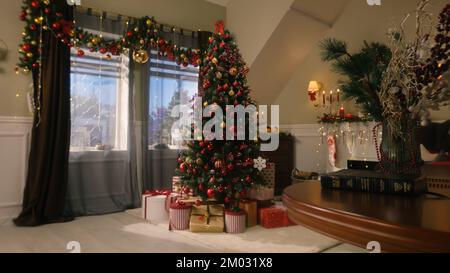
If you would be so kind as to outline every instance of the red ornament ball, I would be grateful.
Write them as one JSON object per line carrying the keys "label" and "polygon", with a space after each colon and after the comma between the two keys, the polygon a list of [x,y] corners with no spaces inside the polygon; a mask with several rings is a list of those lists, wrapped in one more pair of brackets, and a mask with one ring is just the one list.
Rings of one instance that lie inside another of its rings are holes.
{"label": "red ornament ball", "polygon": [[204,184],[199,184],[198,187],[199,191],[203,192],[204,190]]}
{"label": "red ornament ball", "polygon": [[82,57],[86,54],[85,53],[82,49],[78,49],[77,51],[77,55],[78,57]]}
{"label": "red ornament ball", "polygon": [[227,197],[225,197],[224,202],[228,204],[229,203],[231,202],[231,198]]}
{"label": "red ornament ball", "polygon": [[61,24],[59,22],[55,22],[52,24],[52,28],[55,29],[60,29],[61,28]]}
{"label": "red ornament ball", "polygon": [[39,8],[39,6],[40,6],[38,1],[32,1],[31,3],[31,7],[34,8]]}
{"label": "red ornament ball", "polygon": [[215,194],[215,190],[211,188],[207,190],[207,194],[209,198],[214,198]]}
{"label": "red ornament ball", "polygon": [[184,173],[186,172],[186,165],[187,164],[183,163],[181,164],[180,165],[180,171]]}
{"label": "red ornament ball", "polygon": [[191,192],[190,188],[186,187],[183,189],[183,191],[185,194],[189,194]]}
{"label": "red ornament ball", "polygon": [[32,49],[31,48],[30,44],[26,43],[22,45],[22,49],[23,51],[28,52]]}

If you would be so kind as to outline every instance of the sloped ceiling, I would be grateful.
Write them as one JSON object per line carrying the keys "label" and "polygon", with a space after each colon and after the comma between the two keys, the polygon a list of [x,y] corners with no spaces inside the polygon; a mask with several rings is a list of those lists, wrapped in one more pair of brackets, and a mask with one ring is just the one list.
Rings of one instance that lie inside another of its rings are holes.
{"label": "sloped ceiling", "polygon": [[278,25],[272,33],[262,49],[256,57],[250,68],[249,81],[250,86],[254,90],[253,95],[260,104],[272,104],[284,88],[287,83],[304,59],[325,35],[327,31],[331,28],[341,15],[348,4],[349,0],[295,0]]}

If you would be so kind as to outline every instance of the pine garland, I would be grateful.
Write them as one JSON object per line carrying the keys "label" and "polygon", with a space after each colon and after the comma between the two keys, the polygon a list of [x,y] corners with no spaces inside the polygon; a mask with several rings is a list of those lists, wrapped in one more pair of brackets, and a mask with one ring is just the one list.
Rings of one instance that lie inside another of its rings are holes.
{"label": "pine garland", "polygon": [[176,61],[179,65],[188,66],[188,65],[199,66],[201,62],[200,53],[198,49],[181,48],[176,46],[172,41],[165,40],[160,33],[160,26],[153,17],[146,16],[127,24],[127,30],[123,38],[117,39],[107,39],[99,35],[94,34],[75,26],[74,22],[66,19],[62,13],[62,5],[66,5],[65,0],[23,0],[22,10],[19,18],[26,23],[22,36],[22,42],[19,47],[19,51],[21,55],[16,70],[18,73],[21,67],[24,73],[39,69],[40,55],[40,51],[39,38],[41,34],[41,30],[45,32],[50,32],[58,38],[64,44],[70,47],[78,47],[78,55],[81,57],[84,53],[81,47],[87,48],[92,52],[98,52],[105,55],[107,58],[113,55],[119,55],[129,50],[138,50],[151,48],[157,50],[160,55],[166,56],[170,60]]}

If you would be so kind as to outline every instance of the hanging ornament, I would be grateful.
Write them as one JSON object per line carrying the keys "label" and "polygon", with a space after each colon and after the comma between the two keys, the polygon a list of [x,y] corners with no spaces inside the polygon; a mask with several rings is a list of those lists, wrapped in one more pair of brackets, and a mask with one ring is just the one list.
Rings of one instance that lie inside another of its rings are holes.
{"label": "hanging ornament", "polygon": [[336,161],[337,157],[336,148],[335,137],[331,135],[327,137],[328,153],[328,160],[331,166],[334,168],[336,167]]}
{"label": "hanging ornament", "polygon": [[268,162],[264,159],[260,157],[257,157],[259,158],[253,160],[254,166],[254,168],[259,169],[257,170],[261,171],[266,168],[266,162]]}
{"label": "hanging ornament", "polygon": [[230,68],[229,73],[231,76],[236,76],[237,74],[237,69],[235,67],[231,67],[233,68]]}
{"label": "hanging ornament", "polygon": [[140,64],[144,64],[148,62],[149,58],[149,55],[147,51],[143,49],[142,49],[135,51],[133,54],[133,59],[136,63]]}

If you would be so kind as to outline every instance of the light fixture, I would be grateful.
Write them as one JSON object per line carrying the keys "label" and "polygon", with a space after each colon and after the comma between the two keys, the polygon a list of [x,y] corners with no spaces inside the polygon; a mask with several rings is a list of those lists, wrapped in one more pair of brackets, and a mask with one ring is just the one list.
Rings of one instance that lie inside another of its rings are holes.
{"label": "light fixture", "polygon": [[317,107],[319,106],[318,99],[318,93],[321,89],[322,88],[322,84],[319,82],[314,80],[309,82],[308,91],[309,100],[314,103],[314,106]]}

